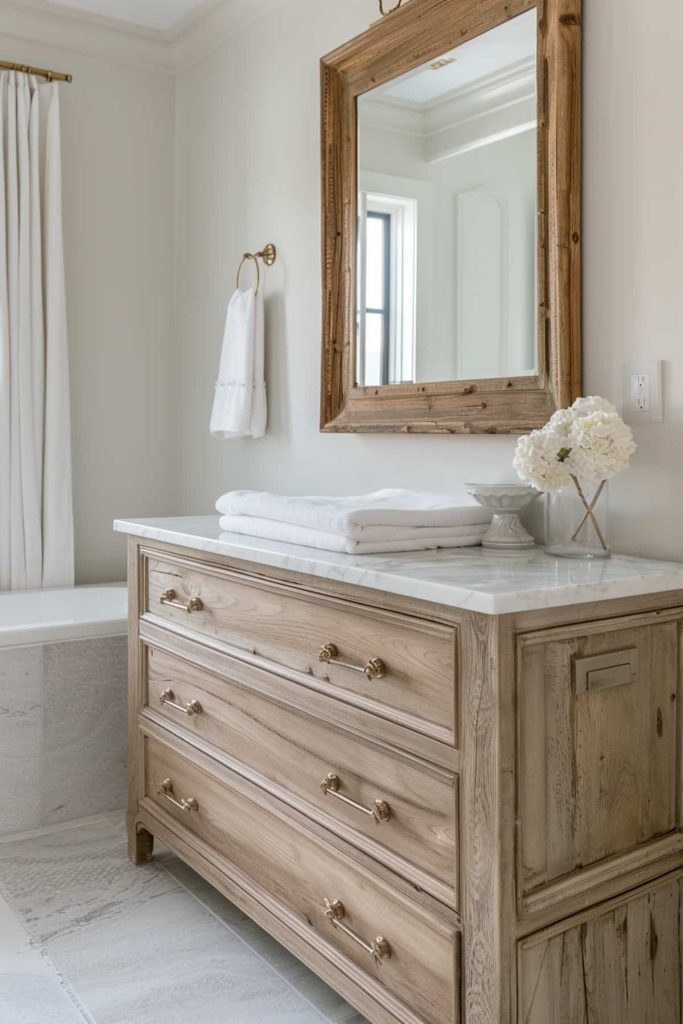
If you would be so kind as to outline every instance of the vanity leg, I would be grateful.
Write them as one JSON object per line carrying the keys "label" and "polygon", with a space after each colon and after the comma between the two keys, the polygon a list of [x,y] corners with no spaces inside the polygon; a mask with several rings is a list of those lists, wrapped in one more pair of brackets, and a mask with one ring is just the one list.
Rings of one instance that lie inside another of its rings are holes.
{"label": "vanity leg", "polygon": [[141,865],[151,862],[153,855],[153,848],[154,838],[152,834],[142,826],[133,822],[128,831],[128,850],[130,860],[136,865]]}

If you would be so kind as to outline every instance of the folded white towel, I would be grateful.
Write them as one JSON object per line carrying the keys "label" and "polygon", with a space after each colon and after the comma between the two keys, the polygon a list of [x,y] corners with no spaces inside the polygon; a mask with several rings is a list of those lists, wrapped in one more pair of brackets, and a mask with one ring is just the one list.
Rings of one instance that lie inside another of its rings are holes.
{"label": "folded white towel", "polygon": [[262,298],[253,288],[245,291],[238,289],[232,297],[228,306],[220,364],[210,425],[211,434],[224,439],[248,436],[259,438],[265,434],[267,414],[264,369],[264,331]]}
{"label": "folded white towel", "polygon": [[401,490],[388,489],[361,496],[343,497],[292,497],[252,491],[234,491],[224,495],[216,503],[217,510],[223,515],[250,516],[322,531],[362,541],[366,540],[365,530],[372,526],[433,527],[443,528],[489,524],[493,515],[465,494],[457,497]]}
{"label": "folded white towel", "polygon": [[221,516],[220,526],[223,531],[304,546],[352,554],[362,554],[425,550],[479,545],[488,529],[487,525],[458,526],[449,528],[369,527],[365,529],[366,539],[360,540],[339,534],[252,516]]}

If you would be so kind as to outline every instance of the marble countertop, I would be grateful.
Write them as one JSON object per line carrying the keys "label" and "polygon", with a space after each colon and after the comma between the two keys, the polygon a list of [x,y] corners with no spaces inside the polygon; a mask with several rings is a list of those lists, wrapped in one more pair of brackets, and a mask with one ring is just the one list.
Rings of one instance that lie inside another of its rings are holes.
{"label": "marble countertop", "polygon": [[510,613],[679,590],[683,590],[683,564],[616,555],[606,561],[580,561],[547,556],[540,548],[516,553],[487,551],[481,547],[385,555],[346,555],[221,531],[217,516],[116,520],[113,528],[119,532],[204,552],[328,579],[487,614]]}

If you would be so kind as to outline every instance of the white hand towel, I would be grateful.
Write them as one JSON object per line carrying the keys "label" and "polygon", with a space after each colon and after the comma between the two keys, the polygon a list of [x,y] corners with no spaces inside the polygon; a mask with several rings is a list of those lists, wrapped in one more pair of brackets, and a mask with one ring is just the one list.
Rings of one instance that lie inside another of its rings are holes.
{"label": "white hand towel", "polygon": [[267,414],[266,391],[264,372],[264,330],[262,297],[252,289],[244,291],[238,289],[232,297],[228,306],[220,364],[210,425],[211,432],[214,436],[225,439],[247,436],[262,437],[265,433]]}
{"label": "white hand towel", "polygon": [[223,516],[220,520],[221,529],[228,532],[325,550],[354,554],[386,553],[472,546],[480,544],[488,529],[488,525],[459,526],[448,528],[369,527],[373,539],[357,540],[347,536],[251,516]]}
{"label": "white hand towel", "polygon": [[344,497],[290,497],[263,492],[243,491],[230,492],[217,500],[216,509],[223,515],[247,515],[319,530],[364,541],[364,531],[368,526],[446,527],[490,524],[492,513],[481,507],[468,495],[452,496],[391,489],[360,496]]}

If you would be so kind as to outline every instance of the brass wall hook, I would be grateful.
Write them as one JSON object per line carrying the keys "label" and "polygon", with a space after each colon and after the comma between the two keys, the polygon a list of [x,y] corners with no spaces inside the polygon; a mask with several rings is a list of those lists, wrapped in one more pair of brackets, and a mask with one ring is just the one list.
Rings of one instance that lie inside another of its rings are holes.
{"label": "brass wall hook", "polygon": [[236,286],[239,290],[240,282],[240,275],[245,263],[252,260],[255,266],[257,279],[255,292],[258,294],[260,286],[260,276],[259,259],[262,260],[265,266],[269,267],[273,266],[277,258],[277,250],[275,244],[269,243],[262,250],[255,253],[244,253],[239,265],[236,278]]}
{"label": "brass wall hook", "polygon": [[384,0],[379,0],[379,7],[381,15],[385,16],[395,12],[401,8],[403,0],[398,0],[395,6],[389,10],[384,10]]}

